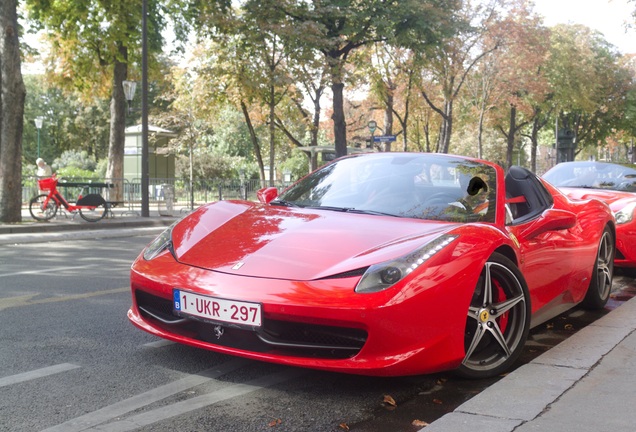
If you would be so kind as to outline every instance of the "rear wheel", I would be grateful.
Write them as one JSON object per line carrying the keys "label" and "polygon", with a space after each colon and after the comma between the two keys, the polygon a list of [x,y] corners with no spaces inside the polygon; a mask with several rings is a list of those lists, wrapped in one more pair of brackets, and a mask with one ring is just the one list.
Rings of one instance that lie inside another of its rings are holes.
{"label": "rear wheel", "polygon": [[46,194],[40,194],[30,200],[29,205],[29,211],[32,217],[37,220],[42,221],[50,220],[56,215],[57,209],[57,204],[54,199],[50,198],[45,207],[45,202],[48,195]]}
{"label": "rear wheel", "polygon": [[530,320],[530,301],[527,286],[521,273],[513,262],[499,253],[494,253],[487,261],[481,273],[468,310],[465,331],[465,357],[457,372],[460,376],[473,379],[481,379],[498,375],[510,368],[520,355],[528,335]]}
{"label": "rear wheel", "polygon": [[606,226],[604,230],[598,247],[597,254],[590,283],[585,297],[582,303],[582,306],[589,309],[602,309],[606,304],[609,298],[611,290],[614,268],[615,245],[614,236],[609,226]]}
{"label": "rear wheel", "polygon": [[80,209],[79,212],[81,217],[85,220],[91,222],[96,222],[104,218],[107,212],[107,206],[106,201],[102,199],[100,203],[92,209]]}

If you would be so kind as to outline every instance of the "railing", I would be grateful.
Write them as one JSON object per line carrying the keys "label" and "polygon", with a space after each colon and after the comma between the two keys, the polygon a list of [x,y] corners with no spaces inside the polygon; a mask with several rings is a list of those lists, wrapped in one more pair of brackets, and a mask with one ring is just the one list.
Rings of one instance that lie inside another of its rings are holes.
{"label": "railing", "polygon": [[[171,214],[190,210],[208,202],[237,199],[256,201],[256,193],[262,186],[260,180],[246,179],[201,179],[194,181],[191,190],[189,181],[172,178],[149,178],[149,203],[161,212]],[[113,187],[90,191],[94,193],[100,193],[109,201],[132,212],[141,208],[141,179],[112,179],[62,178],[57,187],[67,200],[75,201],[78,190],[64,187],[64,179],[70,182],[101,183],[112,183]],[[38,193],[37,184],[35,177],[23,178],[22,197],[23,206],[28,206],[29,200]],[[274,185],[281,191],[290,183],[281,183]]]}

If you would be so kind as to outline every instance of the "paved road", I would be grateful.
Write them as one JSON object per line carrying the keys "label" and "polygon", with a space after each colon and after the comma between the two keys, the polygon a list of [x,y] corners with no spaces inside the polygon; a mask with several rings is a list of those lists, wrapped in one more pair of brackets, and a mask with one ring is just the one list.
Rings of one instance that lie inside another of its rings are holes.
{"label": "paved road", "polygon": [[[569,380],[572,392],[554,392],[552,382],[537,378],[536,358],[544,352],[542,371],[553,352],[553,360],[567,349],[549,350],[573,334],[585,336],[585,331],[577,332],[634,296],[636,289],[630,277],[620,277],[608,309],[596,315],[574,309],[533,332],[523,359],[530,364],[505,378],[479,382],[458,381],[449,374],[399,379],[380,379],[333,374],[282,367],[237,359],[161,341],[133,328],[124,317],[129,304],[128,271],[131,261],[162,227],[111,229],[106,233],[82,232],[24,234],[0,235],[0,306],[0,384],[3,396],[0,400],[0,430],[15,431],[50,430],[88,430],[291,431],[334,431],[351,430],[367,432],[418,430],[413,421],[432,422],[459,406],[458,411],[431,424],[427,430],[460,431],[467,418],[470,431],[496,424],[495,430],[506,425],[524,425],[525,430],[576,430],[566,428],[550,429],[557,416],[536,416],[537,409],[547,406],[545,396],[564,395],[562,400],[576,402],[588,389],[595,389],[601,402],[612,401],[606,394],[633,378],[615,374],[604,388],[593,386],[593,380],[576,392],[576,381]],[[616,355],[609,354],[606,367],[573,372],[583,377],[628,364],[630,347],[616,347]],[[557,400],[550,409],[567,415],[559,421],[576,420],[572,404],[559,406]],[[588,348],[585,339],[572,338],[579,352],[595,355],[600,351]],[[511,401],[525,408],[520,411],[509,408],[493,414],[487,410]],[[595,402],[593,393],[583,404],[590,416]],[[595,337],[595,346],[607,347],[613,339]],[[604,325],[591,325],[592,330],[618,333]],[[614,411],[617,420],[624,407],[617,402]],[[398,407],[383,402],[386,395],[391,396]],[[533,419],[542,427],[533,429]],[[531,395],[543,396],[533,401]]]}

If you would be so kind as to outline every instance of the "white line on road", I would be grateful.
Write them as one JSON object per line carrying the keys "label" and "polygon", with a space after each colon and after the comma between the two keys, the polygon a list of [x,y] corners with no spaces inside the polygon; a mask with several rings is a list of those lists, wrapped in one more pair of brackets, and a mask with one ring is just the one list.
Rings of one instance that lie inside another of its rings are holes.
{"label": "white line on road", "polygon": [[10,385],[35,379],[44,377],[78,368],[81,366],[65,363],[31,371],[2,378],[0,378],[0,387],[4,387]]}
{"label": "white line on road", "polygon": [[160,348],[176,344],[177,343],[169,340],[167,340],[163,339],[158,341],[147,343],[143,345],[144,347],[153,348]]}
{"label": "white line on road", "polygon": [[122,432],[131,431],[141,427],[153,424],[163,420],[183,414],[233,398],[244,395],[281,383],[300,377],[308,373],[306,370],[294,369],[290,369],[285,371],[255,379],[245,383],[232,385],[223,389],[152,410],[131,417],[127,419],[95,427],[89,430],[108,432]]}
{"label": "white line on road", "polygon": [[15,272],[14,273],[0,274],[0,277],[6,277],[28,275],[41,274],[52,273],[56,273],[67,270],[76,270],[93,268],[98,267],[103,267],[103,264],[94,263],[80,266],[77,265],[64,267],[58,267],[46,269]]}
{"label": "white line on road", "polygon": [[218,377],[240,368],[248,364],[248,360],[238,359],[233,360],[216,367],[204,371],[198,374],[189,375],[179,380],[156,388],[103,408],[68,421],[59,425],[46,429],[42,432],[76,432],[88,430],[100,424],[117,418],[127,413],[143,407],[188,389],[210,381]]}
{"label": "white line on road", "polygon": [[104,295],[128,292],[131,288],[125,287],[123,288],[119,288],[71,295],[67,295],[60,297],[50,297],[38,300],[32,300],[35,296],[39,295],[39,293],[23,296],[7,298],[0,298],[0,310],[11,308],[28,306],[40,304],[44,304],[62,302],[90,298]]}

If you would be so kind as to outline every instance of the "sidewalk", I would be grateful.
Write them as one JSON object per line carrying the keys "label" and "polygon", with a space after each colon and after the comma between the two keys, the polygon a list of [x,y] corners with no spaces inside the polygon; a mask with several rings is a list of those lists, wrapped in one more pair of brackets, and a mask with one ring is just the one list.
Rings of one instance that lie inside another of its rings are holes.
{"label": "sidewalk", "polygon": [[563,432],[636,432],[636,407],[635,403],[636,377],[636,298],[633,298],[529,363],[516,370],[459,407],[421,430],[427,432],[473,432],[477,431],[502,432],[556,431]]}

